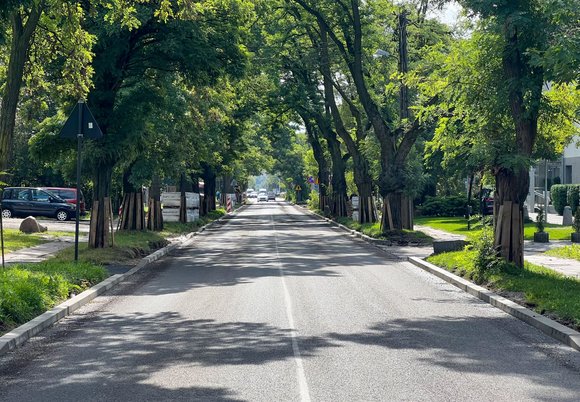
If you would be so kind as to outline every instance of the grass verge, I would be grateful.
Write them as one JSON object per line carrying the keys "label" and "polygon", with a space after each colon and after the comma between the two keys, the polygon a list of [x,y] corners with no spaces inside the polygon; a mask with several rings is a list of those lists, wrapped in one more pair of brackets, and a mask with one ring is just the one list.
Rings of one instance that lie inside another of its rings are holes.
{"label": "grass verge", "polygon": [[9,253],[20,249],[32,247],[47,242],[48,240],[41,237],[45,233],[26,234],[14,229],[4,229],[4,241],[5,253]]}
{"label": "grass verge", "polygon": [[[499,272],[495,272],[490,275],[485,286],[503,296],[521,304],[574,329],[580,330],[580,280],[568,277],[549,269],[525,262],[525,268],[520,269],[512,265],[505,264],[504,268]],[[474,265],[475,251],[466,250],[455,252],[445,253],[429,257],[427,261],[446,269],[458,275],[470,280],[477,274]]]}
{"label": "grass verge", "polygon": [[580,245],[576,244],[572,244],[567,246],[559,247],[546,251],[545,254],[556,257],[568,259],[572,259],[580,261]]}
{"label": "grass verge", "polygon": [[106,270],[99,266],[85,262],[77,264],[71,262],[65,263],[55,260],[50,260],[41,263],[33,264],[24,264],[11,266],[4,270],[0,271],[0,333],[6,332],[30,320],[68,298],[101,281],[108,276]]}
{"label": "grass verge", "polygon": [[[428,226],[432,228],[456,234],[463,235],[469,238],[477,238],[481,236],[482,228],[482,224],[481,220],[471,221],[471,227],[468,231],[467,224],[467,219],[460,217],[419,217],[415,219],[415,224],[419,225]],[[573,230],[571,226],[566,226],[551,224],[545,224],[545,231],[549,233],[550,240],[569,240]],[[524,225],[524,240],[533,240],[533,234],[537,231],[534,223],[531,222]]]}
{"label": "grass verge", "polygon": [[341,217],[334,220],[350,229],[358,231],[372,238],[383,240],[389,240],[400,245],[405,245],[410,243],[417,244],[431,244],[434,239],[419,231],[402,230],[400,231],[389,231],[385,233],[382,233],[379,222],[361,224],[349,218]]}

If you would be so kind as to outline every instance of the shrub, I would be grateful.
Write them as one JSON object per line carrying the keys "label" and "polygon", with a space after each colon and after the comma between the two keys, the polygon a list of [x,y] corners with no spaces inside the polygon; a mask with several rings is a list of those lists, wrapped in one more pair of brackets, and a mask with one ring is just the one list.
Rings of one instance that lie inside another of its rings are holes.
{"label": "shrub", "polygon": [[580,193],[580,186],[578,185],[568,185],[568,189],[567,198],[568,204],[571,208],[573,213],[575,213],[579,203]]}
{"label": "shrub", "polygon": [[[424,202],[417,209],[419,214],[425,216],[464,216],[466,213],[466,197],[460,196],[434,197],[427,196]],[[471,204],[474,211],[477,211],[477,201],[472,200]]]}
{"label": "shrub", "polygon": [[503,262],[494,245],[493,228],[486,226],[483,228],[480,236],[474,239],[471,247],[475,252],[475,257],[474,262],[475,272],[473,280],[477,283],[480,284],[487,280],[491,274],[499,270]]}
{"label": "shrub", "polygon": [[545,220],[544,209],[540,207],[537,214],[536,221],[536,227],[539,233],[540,231],[540,233],[544,232],[545,224]]}
{"label": "shrub", "polygon": [[575,214],[574,212],[573,228],[576,233],[580,233],[580,208],[577,208]]}
{"label": "shrub", "polygon": [[315,211],[320,211],[319,206],[320,208],[319,201],[319,196],[318,192],[314,191],[310,193],[310,197],[307,202],[307,205],[310,210]]}
{"label": "shrub", "polygon": [[554,207],[559,215],[563,215],[563,212],[566,205],[568,205],[568,185],[562,185],[558,184],[552,186],[550,190],[552,200]]}

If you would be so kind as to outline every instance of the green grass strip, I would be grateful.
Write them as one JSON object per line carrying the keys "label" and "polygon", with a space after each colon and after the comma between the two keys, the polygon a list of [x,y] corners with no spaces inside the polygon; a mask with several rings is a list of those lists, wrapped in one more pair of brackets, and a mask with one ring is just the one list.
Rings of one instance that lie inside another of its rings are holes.
{"label": "green grass strip", "polygon": [[[504,270],[490,275],[487,286],[491,289],[500,293],[507,292],[513,292],[509,298],[522,298],[526,305],[537,312],[548,316],[576,329],[580,329],[580,280],[565,276],[555,271],[526,262],[524,268],[520,269],[514,266],[508,265]],[[475,272],[474,263],[475,251],[464,251],[445,253],[429,257],[428,261],[468,279],[474,278]]]}
{"label": "green grass strip", "polygon": [[[467,219],[460,217],[419,217],[415,219],[415,224],[429,227],[451,233],[465,236],[469,238],[476,238],[481,236],[482,224],[480,220],[474,221],[472,219],[470,231],[467,227]],[[573,230],[571,226],[566,226],[551,224],[545,224],[545,231],[549,233],[550,240],[569,240]],[[537,230],[534,223],[529,222],[524,225],[524,240],[533,240],[533,235]]]}
{"label": "green grass strip", "polygon": [[24,323],[43,313],[57,304],[65,300],[72,294],[77,294],[89,287],[105,279],[108,275],[107,271],[102,267],[87,263],[78,263],[50,260],[45,262],[34,264],[21,264],[12,266],[0,271],[0,332],[4,332]]}

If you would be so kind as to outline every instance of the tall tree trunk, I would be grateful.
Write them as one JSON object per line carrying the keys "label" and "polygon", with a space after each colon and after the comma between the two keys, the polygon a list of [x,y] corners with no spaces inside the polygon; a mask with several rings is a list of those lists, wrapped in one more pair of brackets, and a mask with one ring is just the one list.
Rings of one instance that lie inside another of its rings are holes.
{"label": "tall tree trunk", "polygon": [[123,190],[122,213],[120,219],[119,229],[122,230],[140,231],[146,229],[143,194],[141,187],[137,188],[129,181],[134,164],[134,161],[126,170],[123,175]]}
{"label": "tall tree trunk", "polygon": [[321,60],[320,67],[323,79],[325,98],[325,103],[330,112],[336,131],[345,144],[349,153],[353,159],[354,180],[359,194],[359,223],[371,223],[376,221],[376,217],[372,193],[372,179],[368,162],[360,150],[359,143],[353,139],[349,131],[346,129],[336,102],[332,78],[330,68],[330,60],[328,52],[328,43],[326,27],[322,24],[319,24],[321,35],[321,41],[320,48]]}
{"label": "tall tree trunk", "polygon": [[94,191],[94,199],[91,214],[91,219],[89,237],[89,247],[94,248],[103,248],[108,247],[112,229],[111,224],[112,215],[110,197],[110,186],[113,168],[113,164],[103,163],[96,167]]}
{"label": "tall tree trunk", "polygon": [[0,171],[4,171],[8,168],[11,155],[16,116],[19,99],[20,90],[22,83],[25,66],[28,59],[28,52],[30,48],[32,37],[43,11],[44,2],[38,2],[40,3],[32,7],[25,22],[23,21],[24,17],[21,10],[18,8],[14,11],[11,17],[12,33],[12,38],[5,86],[0,106]]}
{"label": "tall tree trunk", "polygon": [[202,177],[204,181],[204,209],[206,213],[216,210],[216,174],[212,167],[208,165],[204,164],[203,169]]}
{"label": "tall tree trunk", "polygon": [[[507,16],[504,28],[505,48],[502,54],[503,68],[508,88],[510,109],[515,128],[516,138],[516,150],[523,158],[530,158],[537,135],[537,126],[544,74],[540,67],[531,66],[525,59],[526,55],[522,53],[520,41],[520,31],[516,28],[518,16]],[[524,257],[523,252],[523,205],[529,191],[529,177],[528,166],[517,166],[510,169],[501,167],[495,171],[496,187],[495,207],[498,211],[495,228],[494,244],[504,258],[523,268]]]}
{"label": "tall tree trunk", "polygon": [[318,166],[318,172],[317,172],[319,187],[319,203],[318,207],[320,211],[325,211],[327,203],[327,196],[328,178],[329,174],[327,161],[318,135],[317,126],[313,125],[309,117],[303,114],[301,114],[306,129],[308,140],[312,148],[314,156]]}
{"label": "tall tree trunk", "polygon": [[348,197],[347,192],[347,187],[345,175],[346,167],[346,162],[342,154],[340,144],[335,133],[331,131],[325,137],[331,158],[332,164],[332,190],[331,215],[338,217],[346,217],[348,213],[347,208],[347,201]]}
{"label": "tall tree trunk", "polygon": [[163,220],[160,197],[161,193],[161,181],[159,175],[154,174],[152,178],[152,183],[150,192],[149,209],[147,215],[147,229],[154,231],[159,231],[163,230]]}

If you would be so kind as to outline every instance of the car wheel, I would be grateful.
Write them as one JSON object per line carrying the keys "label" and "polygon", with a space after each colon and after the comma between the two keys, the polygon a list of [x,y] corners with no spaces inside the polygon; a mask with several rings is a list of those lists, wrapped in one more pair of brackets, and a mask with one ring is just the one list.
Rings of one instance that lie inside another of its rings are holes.
{"label": "car wheel", "polygon": [[68,220],[69,216],[67,212],[68,211],[60,210],[56,212],[56,219],[60,221],[64,221]]}
{"label": "car wheel", "polygon": [[13,214],[11,210],[6,208],[2,210],[2,217],[5,218],[12,218],[13,216]]}

